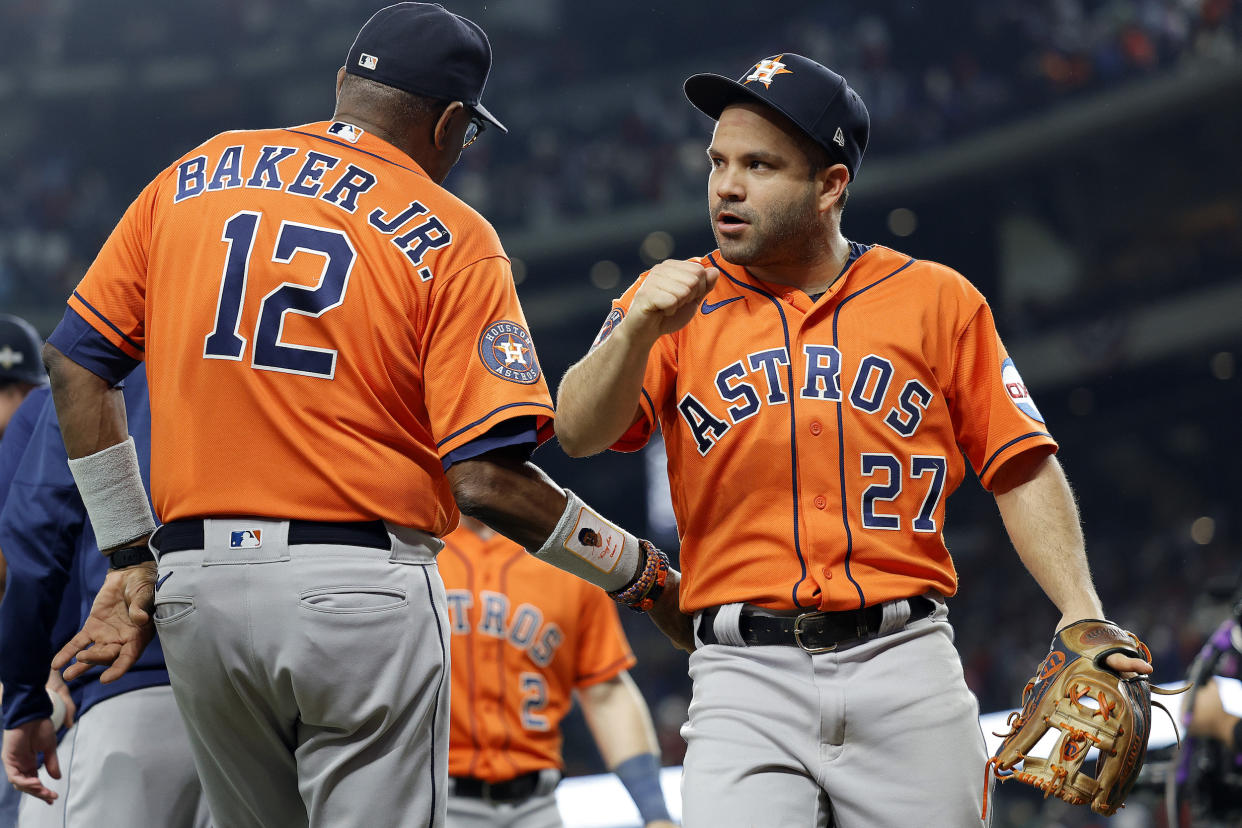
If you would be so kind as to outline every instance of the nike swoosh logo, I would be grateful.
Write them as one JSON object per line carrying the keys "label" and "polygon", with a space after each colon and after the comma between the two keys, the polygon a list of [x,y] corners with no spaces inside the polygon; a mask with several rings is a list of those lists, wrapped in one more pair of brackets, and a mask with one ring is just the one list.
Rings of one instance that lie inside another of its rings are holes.
{"label": "nike swoosh logo", "polygon": [[732,302],[742,299],[744,297],[736,296],[718,302],[710,305],[705,299],[701,306],[701,311],[703,315],[707,315]]}
{"label": "nike swoosh logo", "polygon": [[170,571],[162,577],[158,579],[155,586],[155,590],[158,591],[165,581],[166,582],[169,579],[173,573]]}

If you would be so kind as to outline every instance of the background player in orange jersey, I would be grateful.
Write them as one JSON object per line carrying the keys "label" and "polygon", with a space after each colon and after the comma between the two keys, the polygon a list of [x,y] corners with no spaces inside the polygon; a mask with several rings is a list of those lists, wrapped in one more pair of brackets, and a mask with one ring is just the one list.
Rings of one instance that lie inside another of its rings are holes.
{"label": "background player in orange jersey", "polygon": [[672,828],[659,780],[658,748],[648,708],[627,670],[636,663],[621,626],[615,603],[596,587],[535,560],[520,547],[478,521],[464,516],[460,527],[446,538],[437,562],[446,588],[452,647],[448,825],[453,828],[542,828],[562,825],[554,794],[563,767],[561,722],[570,711],[575,692],[603,760],[624,782],[648,828]]}
{"label": "background player in orange jersey", "polygon": [[[559,393],[557,433],[567,452],[584,456],[608,447],[632,451],[662,428],[682,548],[682,608],[695,616],[699,648],[689,658],[695,694],[685,730],[684,820],[686,825],[825,825],[831,817],[842,828],[913,824],[957,827],[978,825],[986,756],[974,699],[964,682],[943,600],[957,591],[957,576],[942,537],[945,498],[963,481],[966,460],[994,496],[1018,555],[1062,613],[1061,624],[1104,615],[1088,571],[1076,507],[1043,421],[998,337],[986,301],[969,282],[948,267],[845,239],[839,228],[842,208],[868,140],[869,119],[862,101],[838,74],[804,57],[785,53],[757,62],[736,82],[718,75],[695,75],[684,86],[691,103],[718,121],[710,147],[709,206],[719,250],[699,259],[659,263],[615,302],[593,351],[568,371]],[[1113,654],[1110,666],[1149,674],[1147,662]]]}
{"label": "background player in orange jersey", "polygon": [[[69,679],[100,663],[105,683],[125,673],[158,627],[173,688],[215,822],[232,827],[442,825],[447,781],[448,636],[444,588],[434,564],[441,536],[456,526],[459,505],[557,565],[568,568],[654,616],[682,646],[689,647],[689,619],[676,608],[677,576],[661,552],[604,519],[529,463],[531,450],[550,434],[551,403],[500,241],[487,221],[439,186],[484,125],[501,125],[479,102],[491,64],[490,45],[480,27],[434,4],[400,3],[380,10],[361,28],[338,75],[334,120],[281,129],[222,133],[189,152],[156,177],[131,205],[85,276],[45,351],[69,462],[99,543],[112,568],[81,631],[53,660]],[[151,495],[162,525],[147,545],[154,525],[116,385],[140,360],[147,364],[152,422]]]}

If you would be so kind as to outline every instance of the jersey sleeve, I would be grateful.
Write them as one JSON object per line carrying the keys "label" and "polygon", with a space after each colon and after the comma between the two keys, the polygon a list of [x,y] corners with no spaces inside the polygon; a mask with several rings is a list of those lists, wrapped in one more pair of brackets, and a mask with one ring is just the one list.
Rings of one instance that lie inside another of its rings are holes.
{"label": "jersey sleeve", "polygon": [[1057,445],[998,335],[990,309],[983,303],[968,322],[957,341],[949,399],[957,440],[984,487],[990,490],[994,474],[1009,460],[1028,451],[1037,450],[1050,454],[1056,451]]}
{"label": "jersey sleeve", "polygon": [[489,256],[448,277],[434,293],[423,336],[421,355],[425,385],[425,400],[438,452],[442,460],[506,420],[534,416],[538,444],[552,435],[553,406],[512,280],[508,261],[502,256]]}
{"label": "jersey sleeve", "polygon": [[3,713],[5,729],[51,714],[51,705],[43,689],[56,642],[55,630],[58,618],[69,611],[77,622],[76,607],[65,605],[64,596],[76,552],[75,540],[85,529],[87,515],[68,467],[62,437],[56,425],[52,400],[47,398],[13,476],[9,497],[0,513],[0,544],[7,564],[8,589],[0,608],[0,627],[19,633],[0,636],[0,679],[4,685]]}
{"label": "jersey sleeve", "polygon": [[101,336],[132,360],[143,360],[145,345],[145,307],[147,280],[147,269],[155,207],[163,174],[148,185],[126,211],[83,278],[68,300],[69,307]]}
{"label": "jersey sleeve", "polygon": [[[634,452],[645,446],[659,425],[659,413],[664,407],[665,399],[672,389],[676,372],[676,352],[675,341],[672,335],[664,335],[659,338],[649,355],[639,400],[640,418],[610,447],[615,451]],[[596,349],[607,339],[629,311],[635,295],[647,274],[643,273],[627,291],[612,303],[612,307],[590,349]]]}
{"label": "jersey sleeve", "polygon": [[616,603],[602,590],[592,585],[584,584],[582,590],[580,621],[574,679],[575,688],[580,689],[612,679],[635,664],[636,660],[621,625]]}

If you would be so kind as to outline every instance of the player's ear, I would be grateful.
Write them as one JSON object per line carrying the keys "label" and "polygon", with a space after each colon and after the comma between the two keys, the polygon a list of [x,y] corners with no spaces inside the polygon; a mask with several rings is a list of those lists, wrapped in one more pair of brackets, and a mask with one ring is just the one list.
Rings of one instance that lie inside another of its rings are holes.
{"label": "player's ear", "polygon": [[335,88],[335,93],[336,99],[339,103],[340,92],[343,82],[346,76],[346,68],[343,66],[338,69],[336,77]]}
{"label": "player's ear", "polygon": [[818,188],[819,211],[824,212],[828,210],[842,198],[850,180],[848,168],[842,164],[834,164],[818,171],[815,178]]}
{"label": "player's ear", "polygon": [[455,101],[448,104],[436,122],[433,133],[433,141],[436,149],[442,151],[448,148],[453,141],[453,136],[455,132],[454,126],[465,110],[463,103]]}

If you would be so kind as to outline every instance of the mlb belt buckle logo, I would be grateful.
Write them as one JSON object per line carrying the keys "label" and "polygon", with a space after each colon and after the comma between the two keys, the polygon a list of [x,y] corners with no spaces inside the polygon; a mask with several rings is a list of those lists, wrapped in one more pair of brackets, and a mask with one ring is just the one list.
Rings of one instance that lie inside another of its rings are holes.
{"label": "mlb belt buckle logo", "polygon": [[807,653],[816,654],[831,652],[837,649],[839,641],[826,646],[811,646],[803,640],[803,636],[807,631],[803,628],[807,622],[813,620],[821,620],[826,617],[826,613],[818,611],[799,614],[794,620],[793,633],[796,644]]}
{"label": "mlb belt buckle logo", "polygon": [[232,531],[230,537],[230,549],[243,549],[258,548],[262,546],[262,529],[247,529],[245,530]]}

